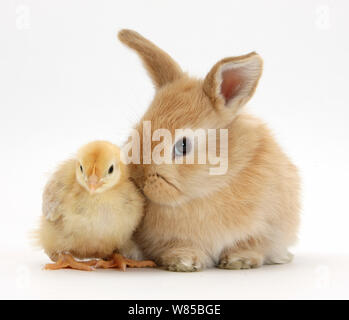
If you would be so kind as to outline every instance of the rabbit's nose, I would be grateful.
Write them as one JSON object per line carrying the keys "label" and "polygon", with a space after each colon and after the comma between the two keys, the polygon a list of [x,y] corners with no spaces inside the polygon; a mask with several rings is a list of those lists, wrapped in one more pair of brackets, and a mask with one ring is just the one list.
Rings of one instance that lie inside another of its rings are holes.
{"label": "rabbit's nose", "polygon": [[156,171],[154,167],[151,165],[146,165],[148,166],[144,166],[143,169],[143,176],[145,177],[149,176],[156,175]]}

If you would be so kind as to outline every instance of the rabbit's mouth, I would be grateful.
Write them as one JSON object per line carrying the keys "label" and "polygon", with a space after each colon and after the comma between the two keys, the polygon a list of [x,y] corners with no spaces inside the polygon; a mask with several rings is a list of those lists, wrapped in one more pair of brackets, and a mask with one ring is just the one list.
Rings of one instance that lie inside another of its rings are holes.
{"label": "rabbit's mouth", "polygon": [[163,176],[157,173],[156,172],[156,176],[161,179],[174,188],[179,192],[180,192],[180,189],[174,184],[167,179]]}
{"label": "rabbit's mouth", "polygon": [[168,204],[172,203],[177,202],[179,198],[182,194],[181,190],[172,182],[163,176],[157,173],[154,173],[147,176],[144,182],[143,191],[146,197],[155,202],[163,204]]}

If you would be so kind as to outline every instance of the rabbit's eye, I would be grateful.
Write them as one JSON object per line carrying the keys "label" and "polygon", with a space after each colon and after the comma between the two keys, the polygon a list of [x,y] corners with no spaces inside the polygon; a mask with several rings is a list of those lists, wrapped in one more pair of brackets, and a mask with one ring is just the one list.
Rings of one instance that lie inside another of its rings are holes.
{"label": "rabbit's eye", "polygon": [[80,169],[83,174],[83,169],[82,165],[80,165]]}
{"label": "rabbit's eye", "polygon": [[112,174],[114,170],[114,166],[112,165],[111,165],[108,171],[108,174]]}
{"label": "rabbit's eye", "polygon": [[185,137],[183,137],[176,142],[174,146],[174,155],[177,156],[183,156],[190,152],[191,150],[191,145],[190,140]]}

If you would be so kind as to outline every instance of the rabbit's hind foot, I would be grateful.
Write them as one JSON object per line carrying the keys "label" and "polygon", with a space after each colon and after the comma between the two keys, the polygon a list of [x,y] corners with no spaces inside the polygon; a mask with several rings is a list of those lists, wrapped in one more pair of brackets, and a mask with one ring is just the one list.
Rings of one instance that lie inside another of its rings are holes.
{"label": "rabbit's hind foot", "polygon": [[224,252],[221,256],[217,267],[223,269],[237,270],[242,269],[248,269],[260,267],[263,263],[263,255],[257,252],[245,250],[243,251],[236,251],[238,252],[230,251]]}

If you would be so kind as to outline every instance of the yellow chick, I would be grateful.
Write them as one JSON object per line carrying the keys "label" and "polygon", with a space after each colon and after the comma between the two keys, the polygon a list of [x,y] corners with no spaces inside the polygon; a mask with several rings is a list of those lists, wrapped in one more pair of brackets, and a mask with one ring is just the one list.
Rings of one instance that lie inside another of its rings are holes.
{"label": "yellow chick", "polygon": [[[156,265],[151,261],[138,261],[127,258],[140,259],[141,255],[136,244],[132,241],[132,235],[141,220],[143,213],[144,199],[135,186],[129,179],[127,167],[120,160],[120,149],[107,141],[96,141],[83,146],[78,152],[76,158],[64,162],[53,175],[45,187],[43,198],[43,214],[38,235],[40,245],[55,263],[46,265],[45,269],[53,269],[70,268],[89,271],[94,269],[93,267],[126,269],[126,266],[133,267],[152,267]],[[81,259],[100,258],[105,260],[95,260],[83,261],[75,260],[74,257]]]}

